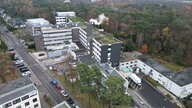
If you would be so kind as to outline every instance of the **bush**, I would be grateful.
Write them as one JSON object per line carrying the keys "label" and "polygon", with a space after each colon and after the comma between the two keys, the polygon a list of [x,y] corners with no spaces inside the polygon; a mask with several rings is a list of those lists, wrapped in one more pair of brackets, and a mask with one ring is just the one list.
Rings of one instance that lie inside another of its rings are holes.
{"label": "bush", "polygon": [[28,48],[31,49],[35,49],[35,44],[33,43],[34,44],[29,44]]}

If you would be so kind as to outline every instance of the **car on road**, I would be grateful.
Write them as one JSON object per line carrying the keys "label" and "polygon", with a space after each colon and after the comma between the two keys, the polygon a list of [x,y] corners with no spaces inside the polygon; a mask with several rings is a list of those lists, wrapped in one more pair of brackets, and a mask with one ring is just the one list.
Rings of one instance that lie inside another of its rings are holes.
{"label": "car on road", "polygon": [[62,90],[61,93],[64,97],[67,97],[68,95],[66,91],[64,90]]}
{"label": "car on road", "polygon": [[29,76],[31,75],[31,72],[29,71],[22,73],[22,77]]}
{"label": "car on road", "polygon": [[75,105],[74,103],[73,108],[81,108],[76,104]]}
{"label": "car on road", "polygon": [[142,101],[139,102],[143,105],[144,105],[144,102]]}
{"label": "car on road", "polygon": [[57,85],[58,84],[56,80],[51,80],[51,82],[53,85]]}
{"label": "car on road", "polygon": [[55,86],[58,90],[61,90],[62,89],[61,86],[60,87],[57,83]]}
{"label": "car on road", "polygon": [[68,98],[67,101],[69,104],[74,104],[74,101],[70,98]]}

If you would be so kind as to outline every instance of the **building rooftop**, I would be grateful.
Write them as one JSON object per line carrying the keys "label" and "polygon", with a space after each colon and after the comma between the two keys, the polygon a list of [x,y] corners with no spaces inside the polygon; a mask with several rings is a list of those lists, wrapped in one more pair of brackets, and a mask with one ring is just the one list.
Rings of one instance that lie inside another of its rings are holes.
{"label": "building rooftop", "polygon": [[141,56],[137,56],[139,57],[137,58],[146,64],[160,73],[165,76],[169,76],[172,72],[173,73],[171,70],[165,67],[153,59],[149,56],[144,55],[140,55]]}
{"label": "building rooftop", "polygon": [[138,58],[136,57],[143,54],[137,51],[132,51],[134,52],[121,52],[120,58],[120,62],[125,62],[133,60],[136,60]]}
{"label": "building rooftop", "polygon": [[[93,36],[96,38],[93,38],[99,42],[99,43],[104,44],[109,44],[118,42],[122,42],[121,41],[117,39],[110,34],[105,32],[97,32],[99,33],[95,35],[97,36]],[[94,30],[94,32],[95,32],[95,31]],[[93,32],[93,34],[94,34],[94,33]]]}
{"label": "building rooftop", "polygon": [[79,17],[70,17],[69,19],[73,22],[78,22],[82,25],[86,25],[86,21]]}
{"label": "building rooftop", "polygon": [[70,17],[75,16],[75,12],[71,11],[72,12],[56,12],[56,16],[61,17]]}
{"label": "building rooftop", "polygon": [[60,103],[53,107],[54,108],[72,108],[66,103],[68,102],[64,101]]}
{"label": "building rooftop", "polygon": [[188,84],[191,84],[192,82],[192,67],[187,69],[186,69],[176,72],[172,73],[169,77],[169,79],[170,79],[174,82],[180,86],[184,86]]}
{"label": "building rooftop", "polygon": [[138,57],[139,61],[140,60],[149,66],[157,71],[161,74],[165,76],[166,77],[180,86],[184,86],[192,83],[192,67],[190,68],[175,72],[174,72],[167,68],[162,65],[151,58],[147,56],[143,55],[139,56]]}
{"label": "building rooftop", "polygon": [[37,90],[37,89],[32,82],[28,77],[23,77],[19,78],[15,80],[11,81],[7,83],[5,83],[1,85],[0,86],[0,104],[2,104],[6,102],[21,96],[26,94],[35,90]]}
{"label": "building rooftop", "polygon": [[120,74],[107,63],[101,63],[103,64],[99,64],[99,67],[102,72],[103,73],[106,78],[107,76],[107,78],[111,75],[122,77]]}
{"label": "building rooftop", "polygon": [[92,55],[81,55],[83,56],[79,56],[79,60],[83,63],[87,64],[88,65],[92,65],[96,64],[96,60],[95,59],[90,56]]}
{"label": "building rooftop", "polygon": [[34,26],[37,27],[46,26],[50,25],[49,21],[46,20],[42,18],[36,18],[34,19],[27,19],[27,23],[29,23]]}

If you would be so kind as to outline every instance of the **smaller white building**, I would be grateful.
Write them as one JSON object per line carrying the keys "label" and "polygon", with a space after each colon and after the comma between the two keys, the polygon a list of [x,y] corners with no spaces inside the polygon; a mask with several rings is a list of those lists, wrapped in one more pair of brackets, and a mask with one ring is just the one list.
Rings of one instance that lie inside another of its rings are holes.
{"label": "smaller white building", "polygon": [[75,15],[76,17],[75,12],[56,12],[55,18],[56,20],[56,25],[64,24],[68,22],[68,17],[75,17]]}
{"label": "smaller white building", "polygon": [[40,100],[39,98],[39,94],[37,89],[30,79],[27,77],[24,77],[17,79],[4,84],[0,85],[0,108],[41,108]]}

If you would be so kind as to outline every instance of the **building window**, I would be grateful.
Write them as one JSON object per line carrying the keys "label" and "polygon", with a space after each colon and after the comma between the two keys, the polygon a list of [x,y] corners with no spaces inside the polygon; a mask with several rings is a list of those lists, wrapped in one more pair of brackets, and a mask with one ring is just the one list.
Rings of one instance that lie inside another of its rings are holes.
{"label": "building window", "polygon": [[19,106],[15,107],[18,108],[22,108],[20,104]]}
{"label": "building window", "polygon": [[7,108],[13,105],[12,104],[10,101],[9,103],[8,103],[4,105],[3,104],[3,108]]}
{"label": "building window", "polygon": [[17,104],[17,103],[21,102],[21,99],[19,98],[15,100],[14,99],[13,104]]}
{"label": "building window", "polygon": [[125,63],[128,65],[130,63]]}
{"label": "building window", "polygon": [[134,62],[137,63],[137,61]]}
{"label": "building window", "polygon": [[23,101],[29,98],[29,96],[27,95],[23,97],[22,96],[22,101]]}
{"label": "building window", "polygon": [[29,104],[29,102],[27,102],[26,101],[25,106],[28,106]]}
{"label": "building window", "polygon": [[133,63],[132,61],[131,64]]}
{"label": "building window", "polygon": [[34,108],[36,108],[40,105],[36,104],[35,103]]}
{"label": "building window", "polygon": [[33,103],[37,101],[37,98],[35,98],[34,100],[33,98]]}
{"label": "building window", "polygon": [[146,66],[144,63],[143,66]]}
{"label": "building window", "polygon": [[163,76],[159,74],[159,77],[161,77]]}

